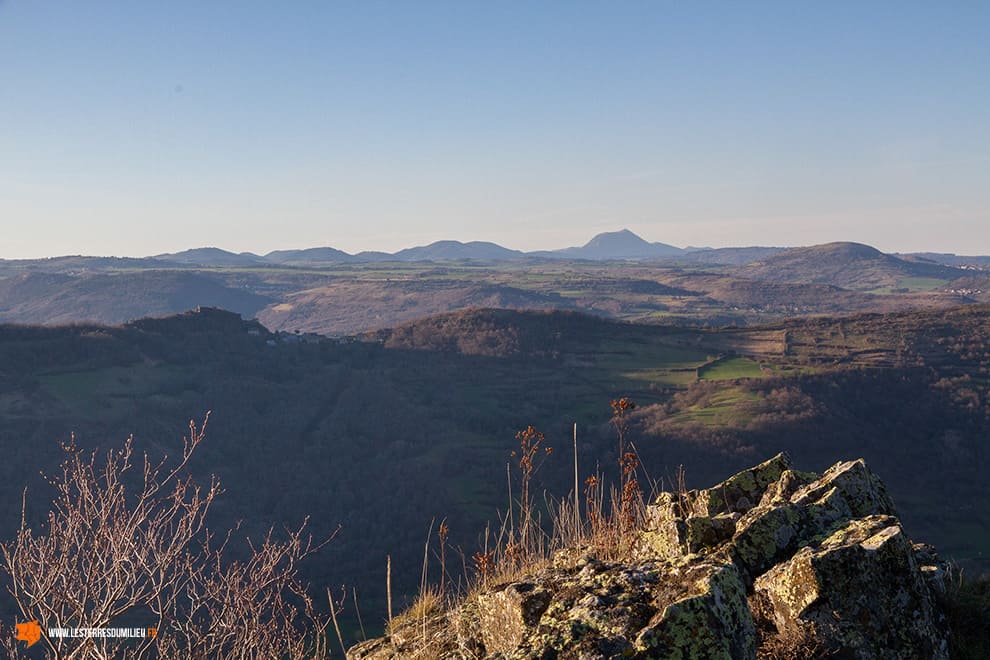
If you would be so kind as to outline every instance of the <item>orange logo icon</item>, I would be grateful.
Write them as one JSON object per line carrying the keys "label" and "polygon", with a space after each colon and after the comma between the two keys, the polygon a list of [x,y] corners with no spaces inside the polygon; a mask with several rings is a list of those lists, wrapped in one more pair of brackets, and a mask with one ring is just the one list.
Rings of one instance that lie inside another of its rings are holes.
{"label": "orange logo icon", "polygon": [[15,640],[26,641],[28,648],[41,639],[41,629],[38,620],[25,623],[17,623]]}

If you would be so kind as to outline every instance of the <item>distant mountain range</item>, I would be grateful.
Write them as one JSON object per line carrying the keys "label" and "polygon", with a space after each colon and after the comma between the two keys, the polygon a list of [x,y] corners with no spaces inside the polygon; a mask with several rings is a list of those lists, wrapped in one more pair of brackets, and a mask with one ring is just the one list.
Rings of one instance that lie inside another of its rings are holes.
{"label": "distant mountain range", "polygon": [[[925,252],[908,254],[885,255],[874,248],[855,243],[838,243],[800,248],[758,246],[721,248],[699,247],[681,248],[664,243],[647,241],[628,229],[600,233],[583,245],[554,250],[525,252],[507,248],[491,242],[446,240],[400,250],[394,253],[369,251],[353,254],[331,247],[273,251],[263,255],[248,252],[236,253],[213,247],[196,248],[176,253],[159,254],[143,260],[208,267],[294,266],[351,263],[473,261],[485,262],[514,261],[526,259],[556,259],[602,261],[659,261],[676,263],[727,266],[753,265],[752,274],[761,273],[760,267],[755,264],[779,255],[786,255],[772,265],[798,264],[811,260],[809,268],[816,269],[819,262],[827,260],[826,271],[832,272],[840,263],[856,263],[883,258],[888,266],[915,276],[943,277],[947,273],[929,269],[935,275],[923,275],[925,264],[978,269],[990,266],[990,256],[961,256],[953,254]],[[802,281],[815,282],[826,281],[810,272]],[[904,266],[905,262],[916,266]]]}
{"label": "distant mountain range", "polygon": [[800,315],[949,307],[990,300],[990,259],[938,254],[892,255],[863,244],[844,242],[797,248],[766,247],[684,248],[645,240],[628,230],[599,234],[582,246],[528,253],[487,242],[441,241],[398,251],[349,253],[330,247],[272,251],[264,255],[203,247],[145,258],[67,256],[30,260],[0,260],[0,323],[64,324],[86,321],[116,324],[136,318],[182,312],[198,306],[219,307],[257,319],[270,329],[348,335],[412,321],[437,313],[477,307],[573,310],[621,320],[654,323],[754,324]]}
{"label": "distant mountain range", "polygon": [[[741,266],[753,265],[752,273],[760,273],[758,263],[784,264],[809,259],[813,262],[820,260],[860,261],[864,258],[875,259],[882,254],[889,264],[906,262],[918,265],[917,271],[924,270],[924,264],[975,270],[990,270],[990,256],[965,256],[948,253],[925,252],[902,254],[884,254],[874,248],[855,243],[842,243],[796,248],[757,246],[717,248],[705,247],[678,247],[660,242],[648,242],[627,228],[618,231],[599,233],[584,245],[559,249],[526,252],[507,248],[492,242],[443,240],[426,245],[407,248],[395,252],[365,251],[353,254],[329,246],[271,251],[263,255],[250,252],[235,253],[216,247],[201,247],[140,258],[102,257],[75,255],[38,259],[8,260],[0,258],[0,265],[58,272],[132,268],[187,268],[191,267],[222,268],[284,266],[312,266],[359,263],[472,261],[487,262],[530,260],[566,260],[659,262],[686,265]],[[778,255],[788,255],[775,262],[766,261]],[[851,251],[848,246],[860,246],[859,252]],[[811,278],[802,281],[816,282],[822,280]],[[933,277],[945,276],[942,271]]]}
{"label": "distant mountain range", "polygon": [[[376,252],[364,252],[352,254],[330,247],[275,251],[262,255],[247,252],[235,253],[212,247],[190,249],[180,252],[155,255],[152,259],[186,265],[194,264],[207,267],[326,264],[333,263],[357,263],[439,261],[481,261],[488,262],[527,259],[571,259],[600,261],[613,260],[664,260],[684,258],[687,262],[702,263],[721,263],[739,263],[738,258],[729,257],[724,249],[698,248],[684,249],[658,242],[648,242],[626,228],[618,231],[598,234],[584,245],[554,250],[524,252],[507,248],[491,242],[446,240],[400,250],[394,253]],[[752,258],[778,252],[784,248],[732,248],[733,251],[757,251]]]}

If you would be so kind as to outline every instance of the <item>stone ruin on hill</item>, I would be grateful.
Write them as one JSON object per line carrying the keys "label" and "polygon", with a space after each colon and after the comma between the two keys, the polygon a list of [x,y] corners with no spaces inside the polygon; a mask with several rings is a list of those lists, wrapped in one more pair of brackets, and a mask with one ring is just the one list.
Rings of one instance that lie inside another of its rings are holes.
{"label": "stone ruin on hill", "polygon": [[761,657],[818,657],[940,659],[949,657],[945,618],[938,605],[946,570],[930,547],[909,541],[882,483],[861,460],[838,463],[820,475],[794,470],[785,455],[779,455],[708,490],[663,494],[647,509],[647,521],[627,562],[601,561],[575,547],[559,552],[551,564],[513,582],[494,585],[474,594],[451,611],[392,627],[391,635],[352,647],[349,658],[424,657],[479,658],[644,658],[738,660]]}

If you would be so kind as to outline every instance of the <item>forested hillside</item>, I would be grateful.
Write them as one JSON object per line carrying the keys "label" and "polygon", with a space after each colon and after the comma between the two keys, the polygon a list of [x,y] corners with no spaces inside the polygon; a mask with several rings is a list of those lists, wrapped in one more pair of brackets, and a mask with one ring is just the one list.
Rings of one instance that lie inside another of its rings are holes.
{"label": "forested hillside", "polygon": [[272,524],[293,524],[310,515],[317,534],[345,526],[306,575],[315,585],[357,585],[366,625],[383,620],[385,556],[391,554],[396,594],[413,594],[419,581],[422,547],[432,520],[446,519],[452,543],[469,555],[478,549],[485,523],[506,508],[505,470],[517,431],[532,423],[557,451],[546,461],[535,486],[562,497],[572,488],[571,425],[577,421],[582,478],[599,468],[608,476],[615,464],[609,400],[628,395],[638,402],[629,432],[653,480],[669,480],[683,463],[689,484],[709,482],[781,450],[818,471],[840,458],[861,455],[888,484],[912,537],[935,543],[944,554],[985,569],[990,546],[984,516],[990,502],[985,486],[990,418],[987,385],[990,356],[990,307],[970,306],[950,311],[793,320],[775,325],[725,329],[632,325],[573,313],[476,310],[441,316],[346,341],[268,332],[263,326],[214,309],[118,326],[0,327],[0,443],[7,458],[0,469],[0,496],[8,512],[1,533],[8,538],[18,522],[22,490],[28,485],[28,515],[41,518],[50,494],[38,471],[53,471],[72,431],[81,447],[117,447],[133,432],[137,451],[175,455],[188,421],[212,410],[206,439],[192,467],[199,480],[217,473],[227,491],[215,504],[213,524],[223,529],[242,519],[242,530],[258,538]]}

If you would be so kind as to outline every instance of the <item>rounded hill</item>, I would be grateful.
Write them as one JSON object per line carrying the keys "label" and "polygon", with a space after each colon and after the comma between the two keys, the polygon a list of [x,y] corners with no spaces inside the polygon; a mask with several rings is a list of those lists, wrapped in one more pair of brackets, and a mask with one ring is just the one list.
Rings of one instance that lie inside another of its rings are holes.
{"label": "rounded hill", "polygon": [[908,261],[886,254],[871,246],[852,242],[835,242],[826,244],[791,249],[750,264],[740,269],[739,274],[750,279],[774,282],[827,284],[847,289],[869,291],[883,289],[906,289],[933,288],[960,275],[957,269],[936,264]]}

